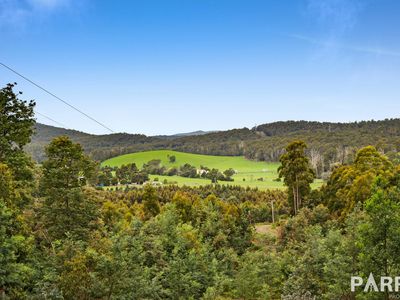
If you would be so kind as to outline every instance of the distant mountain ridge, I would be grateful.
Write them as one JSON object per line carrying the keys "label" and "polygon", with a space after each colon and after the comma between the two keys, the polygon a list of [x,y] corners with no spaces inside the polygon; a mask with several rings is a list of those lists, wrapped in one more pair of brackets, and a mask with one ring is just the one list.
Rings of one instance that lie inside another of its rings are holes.
{"label": "distant mountain ridge", "polygon": [[195,131],[186,133],[180,133],[172,135],[170,136],[175,137],[192,136],[204,135],[209,133],[218,132],[216,131],[207,131],[197,130],[199,131]]}
{"label": "distant mountain ridge", "polygon": [[55,136],[66,135],[76,142],[81,143],[87,153],[96,160],[102,160],[122,154],[147,150],[168,149],[201,154],[224,155],[242,155],[250,159],[270,161],[277,161],[288,143],[296,139],[304,140],[309,145],[309,154],[313,164],[320,165],[321,169],[325,170],[335,162],[345,162],[351,160],[357,148],[369,145],[373,145],[383,152],[393,156],[400,151],[400,119],[387,119],[379,121],[367,121],[344,123],[305,121],[286,121],[262,124],[250,129],[246,128],[209,132],[199,131],[169,136],[148,136],[141,134],[118,133],[106,135],[95,135],[72,130],[36,123],[36,133],[32,138],[32,142],[26,147],[26,151],[32,154],[35,160],[40,161],[44,160],[44,148]]}
{"label": "distant mountain ridge", "polygon": [[204,135],[209,133],[218,132],[216,131],[205,131],[200,130],[191,132],[183,133],[179,133],[171,135],[160,135],[152,136],[158,138],[172,139],[180,137],[191,136],[195,136]]}

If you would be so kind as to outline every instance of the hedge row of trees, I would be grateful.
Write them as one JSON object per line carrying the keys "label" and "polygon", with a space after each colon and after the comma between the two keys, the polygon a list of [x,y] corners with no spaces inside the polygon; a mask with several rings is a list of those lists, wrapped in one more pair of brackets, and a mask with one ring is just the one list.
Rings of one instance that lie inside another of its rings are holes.
{"label": "hedge row of trees", "polygon": [[138,169],[135,163],[127,164],[120,167],[111,167],[105,166],[100,168],[97,177],[97,185],[102,186],[107,186],[121,184],[129,184],[133,183],[138,184],[142,184],[149,180],[149,174],[154,175],[174,176],[175,175],[190,178],[203,178],[210,179],[212,183],[216,183],[219,181],[233,181],[232,177],[236,171],[230,168],[221,173],[218,169],[212,168],[212,169],[202,166],[198,169],[194,166],[187,163],[179,167],[172,167],[168,169],[164,167],[159,159],[154,159],[144,164],[141,170]]}
{"label": "hedge row of trees", "polygon": [[[143,165],[143,171],[147,172],[148,174],[172,176],[176,175],[189,178],[205,178],[210,179],[215,184],[218,180],[223,181],[233,181],[232,177],[236,172],[231,168],[228,169],[222,172],[217,169],[213,168],[211,169],[205,166],[200,166],[199,169],[192,165],[187,163],[179,167],[172,167],[168,169],[161,164],[161,160],[157,159],[154,159]],[[170,156],[169,159],[174,161],[176,160],[175,156]]]}

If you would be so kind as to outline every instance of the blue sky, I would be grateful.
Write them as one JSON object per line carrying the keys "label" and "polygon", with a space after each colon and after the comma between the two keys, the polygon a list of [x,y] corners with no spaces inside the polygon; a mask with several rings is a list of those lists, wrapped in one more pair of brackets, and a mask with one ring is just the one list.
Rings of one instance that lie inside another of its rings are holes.
{"label": "blue sky", "polygon": [[[400,0],[290,0],[284,1],[250,0],[151,0],[134,1],[66,0],[0,0],[0,60],[117,131],[149,134],[169,134],[199,130],[218,130],[241,127],[281,120],[346,121],[400,117]],[[104,129],[4,69],[0,67],[0,85],[16,80],[24,98],[37,100],[37,110],[70,128],[95,133],[108,133]],[[50,121],[38,115],[38,121],[53,125]]]}

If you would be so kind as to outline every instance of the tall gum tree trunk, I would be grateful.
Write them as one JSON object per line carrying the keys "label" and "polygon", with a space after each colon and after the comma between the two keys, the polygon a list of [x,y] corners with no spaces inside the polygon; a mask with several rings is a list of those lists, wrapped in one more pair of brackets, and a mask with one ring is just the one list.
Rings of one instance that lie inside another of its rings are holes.
{"label": "tall gum tree trunk", "polygon": [[296,193],[294,185],[292,188],[293,198],[293,203],[294,215],[298,214],[297,213],[297,207],[296,202],[297,204]]}

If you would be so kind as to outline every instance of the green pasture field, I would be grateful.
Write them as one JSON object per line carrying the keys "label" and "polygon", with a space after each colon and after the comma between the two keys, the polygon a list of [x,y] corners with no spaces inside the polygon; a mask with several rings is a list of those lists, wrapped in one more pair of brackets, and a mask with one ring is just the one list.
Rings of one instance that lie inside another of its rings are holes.
{"label": "green pasture field", "polygon": [[[264,189],[284,188],[283,182],[274,181],[278,176],[277,171],[279,163],[253,161],[239,156],[218,156],[187,153],[169,150],[158,150],[152,151],[138,152],[115,157],[102,162],[102,166],[119,166],[130,163],[135,163],[140,168],[149,161],[155,159],[161,160],[162,165],[167,168],[174,167],[178,167],[188,163],[198,168],[202,165],[211,168],[215,168],[221,171],[232,168],[237,172],[233,177],[234,182],[219,181],[219,184],[238,185],[245,187]],[[171,176],[149,175],[153,181],[156,177],[162,184],[166,179],[169,184],[174,183],[179,185],[196,186],[203,185],[211,183],[209,179],[195,178],[188,178],[177,176]],[[177,160],[173,163],[169,162],[169,156],[175,156]],[[321,181],[316,181],[312,187],[317,187],[321,185]],[[259,180],[261,177],[263,181]]]}

